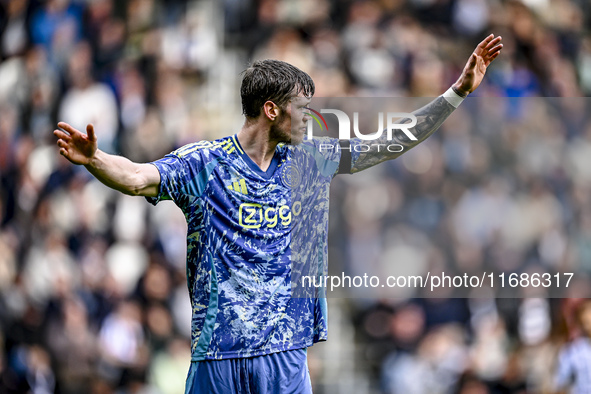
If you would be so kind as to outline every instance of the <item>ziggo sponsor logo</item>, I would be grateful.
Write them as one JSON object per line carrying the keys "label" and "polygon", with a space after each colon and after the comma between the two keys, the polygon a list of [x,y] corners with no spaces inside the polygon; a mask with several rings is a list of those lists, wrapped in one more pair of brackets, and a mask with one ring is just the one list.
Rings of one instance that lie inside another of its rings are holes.
{"label": "ziggo sponsor logo", "polygon": [[298,216],[302,210],[302,206],[301,202],[295,202],[293,207],[286,205],[281,205],[277,207],[265,206],[255,203],[242,203],[239,207],[239,225],[245,228],[254,229],[263,227],[270,228],[275,228],[279,223],[283,226],[288,226],[291,222],[292,216]]}

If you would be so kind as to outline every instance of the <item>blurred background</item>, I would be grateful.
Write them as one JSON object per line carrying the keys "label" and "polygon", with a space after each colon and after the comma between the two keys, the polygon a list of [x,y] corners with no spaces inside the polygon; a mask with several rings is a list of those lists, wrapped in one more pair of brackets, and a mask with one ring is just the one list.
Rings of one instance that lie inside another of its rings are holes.
{"label": "blurred background", "polygon": [[[336,177],[332,188],[330,272],[357,274],[364,264],[418,264],[435,269],[444,262],[462,271],[491,265],[506,271],[539,267],[549,272],[578,271],[578,287],[588,290],[591,267],[591,112],[585,97],[591,93],[591,4],[586,0],[213,0],[50,0],[46,1],[0,0],[0,393],[181,393],[189,365],[190,307],[185,277],[185,226],[183,214],[171,202],[152,207],[143,200],[114,193],[59,156],[52,131],[61,119],[80,129],[93,122],[101,149],[140,161],[152,161],[187,143],[237,133],[242,123],[239,92],[240,74],[253,59],[272,58],[288,61],[309,73],[316,82],[316,97],[436,97],[456,80],[474,46],[491,32],[502,35],[505,47],[474,96],[487,96],[466,102],[431,139],[400,159],[357,175]],[[573,312],[578,300],[534,298],[518,292],[514,298],[424,299],[415,294],[379,299],[345,291],[329,300],[329,341],[316,345],[307,352],[315,393],[550,393],[557,352],[579,334]],[[510,223],[500,222],[497,212],[510,212]],[[560,97],[551,100],[526,97]]]}

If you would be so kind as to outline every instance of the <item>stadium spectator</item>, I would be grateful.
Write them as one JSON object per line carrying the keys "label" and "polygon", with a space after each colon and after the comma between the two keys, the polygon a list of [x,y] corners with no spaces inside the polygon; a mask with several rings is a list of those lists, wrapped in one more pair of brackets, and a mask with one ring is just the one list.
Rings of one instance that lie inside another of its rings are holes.
{"label": "stadium spectator", "polygon": [[[108,263],[107,251],[121,249],[115,216],[124,222],[127,205],[54,155],[52,130],[67,93],[74,91],[68,65],[70,57],[90,57],[89,79],[105,93],[112,133],[113,151],[138,160],[152,160],[191,140],[219,138],[238,124],[239,104],[235,96],[241,70],[259,54],[291,61],[308,71],[317,84],[317,96],[398,96],[436,94],[457,75],[464,58],[485,30],[499,32],[505,41],[504,57],[497,60],[479,94],[497,99],[471,99],[421,150],[388,164],[389,178],[364,176],[364,187],[388,198],[388,206],[367,208],[368,193],[360,191],[358,178],[333,184],[331,269],[339,273],[356,266],[347,260],[364,256],[364,264],[377,266],[391,258],[411,257],[431,265],[506,267],[526,265],[554,273],[575,266],[577,289],[591,288],[591,201],[588,153],[591,140],[589,106],[584,96],[591,94],[591,3],[580,0],[542,1],[379,1],[367,0],[345,1],[173,1],[152,0],[108,1],[52,1],[0,0],[0,392],[21,393],[33,386],[65,393],[90,380],[90,388],[108,393],[133,386],[176,393],[175,379],[184,378],[189,360],[190,309],[183,264],[185,239],[184,217],[163,205],[132,219],[144,231],[124,253],[109,253],[114,262],[135,261],[130,282],[124,290]],[[327,344],[310,349],[310,366],[316,392],[381,392],[392,371],[383,362],[402,350],[413,360],[424,361],[418,351],[426,337],[449,325],[424,325],[438,319],[413,300],[329,299],[332,318],[343,319]],[[529,392],[541,392],[558,352],[554,332],[561,324],[560,314],[572,314],[566,303],[550,299],[546,308],[509,298],[449,306],[465,318],[455,320],[465,336],[461,346],[473,357],[456,381],[464,392],[495,392],[503,379],[527,385]],[[100,360],[99,346],[79,349],[85,335],[66,338],[52,335],[58,327],[79,327],[97,343],[106,318],[128,301],[136,302],[148,364],[119,381],[111,380]],[[166,295],[144,304],[140,285],[153,260],[166,267],[171,278]],[[550,332],[520,334],[519,321],[522,313],[552,323]],[[57,256],[61,261],[40,274],[41,288],[29,279],[29,269]],[[393,316],[410,306],[413,325],[401,331]],[[152,319],[168,322],[163,306],[172,316],[172,330],[155,334]],[[384,218],[374,223],[366,219],[381,208]],[[526,346],[522,340],[535,334],[546,337]],[[69,203],[76,207],[75,215],[63,216]],[[511,222],[503,225],[501,212],[510,212]],[[78,357],[80,369],[65,373]],[[70,359],[60,349],[76,347]],[[381,304],[378,318],[367,316]],[[78,278],[65,287],[63,278]],[[531,96],[565,97],[545,100]],[[529,217],[544,227],[532,226]]]}

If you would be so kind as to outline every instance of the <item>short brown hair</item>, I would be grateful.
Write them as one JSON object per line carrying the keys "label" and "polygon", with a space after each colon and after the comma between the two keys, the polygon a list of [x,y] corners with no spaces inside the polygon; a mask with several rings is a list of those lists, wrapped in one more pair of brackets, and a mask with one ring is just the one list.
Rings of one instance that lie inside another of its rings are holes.
{"label": "short brown hair", "polygon": [[267,101],[271,101],[280,107],[284,107],[292,96],[296,96],[302,93],[307,97],[313,96],[315,89],[314,82],[308,74],[294,66],[288,63],[277,60],[263,60],[255,62],[243,72],[243,78],[241,86],[241,97],[243,114],[249,118],[255,118],[259,116],[263,104]]}

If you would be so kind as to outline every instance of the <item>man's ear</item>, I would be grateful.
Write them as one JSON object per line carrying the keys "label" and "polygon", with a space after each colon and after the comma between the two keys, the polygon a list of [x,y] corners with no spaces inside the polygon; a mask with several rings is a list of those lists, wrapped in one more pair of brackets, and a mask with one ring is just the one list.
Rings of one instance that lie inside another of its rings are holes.
{"label": "man's ear", "polygon": [[266,101],[263,106],[263,111],[265,115],[269,120],[273,121],[278,117],[280,112],[280,108],[274,103],[271,101]]}

